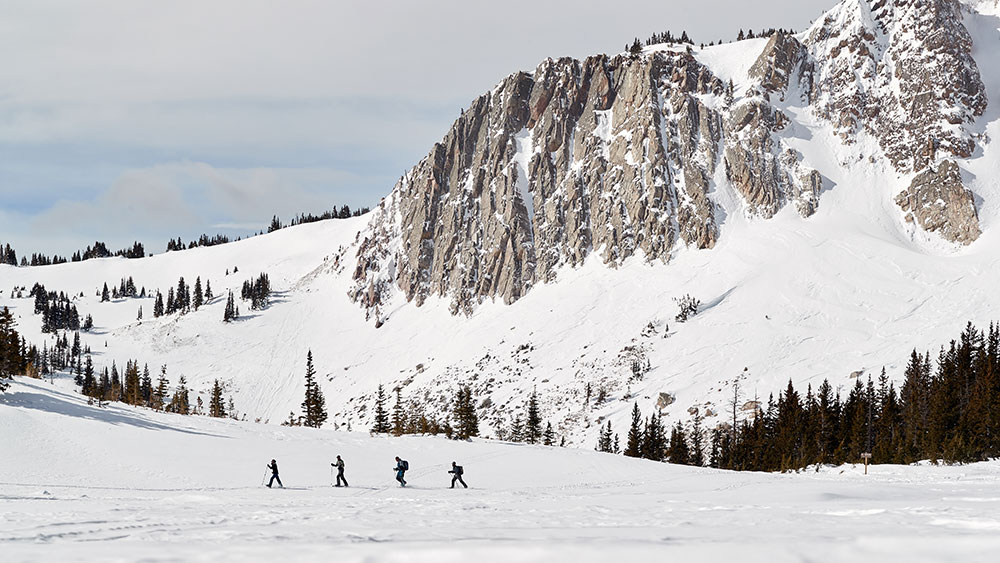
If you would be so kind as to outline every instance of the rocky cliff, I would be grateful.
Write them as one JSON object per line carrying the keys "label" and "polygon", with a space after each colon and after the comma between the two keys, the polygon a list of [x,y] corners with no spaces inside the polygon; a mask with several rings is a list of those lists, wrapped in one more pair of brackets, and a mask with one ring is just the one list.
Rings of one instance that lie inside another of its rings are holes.
{"label": "rocky cliff", "polygon": [[[776,34],[766,41],[746,42],[758,50],[744,76],[723,78],[698,48],[648,48],[643,54],[545,60],[531,73],[512,74],[464,111],[441,142],[398,182],[359,237],[352,295],[379,324],[387,298],[396,290],[418,305],[434,294],[450,299],[453,312],[471,312],[484,298],[515,302],[536,284],[554,281],[562,267],[577,265],[593,253],[611,267],[636,254],[646,260],[667,262],[680,246],[706,250],[716,245],[721,217],[716,196],[720,190],[736,193],[745,215],[768,219],[788,205],[805,219],[818,210],[824,171],[812,168],[786,138],[792,107],[828,123],[843,144],[851,145],[864,135],[875,139],[883,157],[910,187],[896,201],[921,227],[962,245],[980,235],[972,195],[962,187],[955,163],[930,170],[938,158],[966,159],[976,147],[975,120],[986,109],[986,97],[958,0],[845,0],[801,35]],[[916,208],[942,194],[949,196],[931,218]]]}

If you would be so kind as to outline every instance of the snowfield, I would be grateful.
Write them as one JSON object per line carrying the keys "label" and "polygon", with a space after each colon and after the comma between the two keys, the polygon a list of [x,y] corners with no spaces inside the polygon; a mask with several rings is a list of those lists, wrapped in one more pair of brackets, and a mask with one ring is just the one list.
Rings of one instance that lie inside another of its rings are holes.
{"label": "snowfield", "polygon": [[[319,430],[161,414],[119,405],[90,407],[66,379],[49,382],[17,378],[8,394],[0,395],[0,449],[4,473],[0,479],[0,550],[4,561],[462,561],[632,561],[662,557],[669,561],[993,561],[1000,546],[1000,461],[963,466],[873,466],[866,477],[859,465],[790,474],[737,473],[656,463],[578,449],[515,445],[488,441],[456,442],[434,437],[372,438],[368,434]],[[329,463],[339,454],[345,458],[350,489],[332,488]],[[261,487],[265,462],[277,458],[286,490]],[[409,487],[401,490],[392,479],[395,454],[410,461]],[[464,465],[470,489],[448,489],[450,461]]]}

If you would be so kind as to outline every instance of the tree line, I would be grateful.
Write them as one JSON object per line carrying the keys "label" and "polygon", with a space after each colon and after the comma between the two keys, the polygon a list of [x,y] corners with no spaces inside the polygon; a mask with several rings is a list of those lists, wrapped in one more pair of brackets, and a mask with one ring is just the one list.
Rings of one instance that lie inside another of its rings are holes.
{"label": "tree line", "polygon": [[862,453],[870,453],[873,463],[907,464],[926,459],[951,463],[981,461],[1000,456],[1000,325],[992,323],[984,333],[969,323],[959,337],[940,349],[934,360],[929,352],[912,351],[900,385],[891,382],[884,369],[877,378],[857,379],[845,396],[826,379],[815,389],[808,384],[804,394],[790,382],[782,392],[769,396],[765,406],[759,401],[748,401],[751,411],[746,419],[738,421],[739,388],[733,388],[732,419],[705,430],[701,415],[686,425],[676,422],[668,440],[664,440],[659,413],[644,419],[635,403],[626,446],[620,447],[610,422],[601,431],[596,450],[670,462],[738,470],[779,471],[800,469],[815,464],[840,464],[860,461]]}
{"label": "tree line", "polygon": [[6,391],[9,385],[8,381],[15,375],[23,374],[28,369],[28,364],[25,341],[16,330],[16,321],[7,306],[0,310],[0,392]]}

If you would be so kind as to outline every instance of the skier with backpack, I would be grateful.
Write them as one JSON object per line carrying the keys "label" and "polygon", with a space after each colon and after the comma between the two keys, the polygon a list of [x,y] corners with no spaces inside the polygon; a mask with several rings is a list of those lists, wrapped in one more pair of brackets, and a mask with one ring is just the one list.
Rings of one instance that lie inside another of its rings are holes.
{"label": "skier with backpack", "polygon": [[335,463],[331,463],[331,466],[337,468],[337,478],[336,487],[341,487],[341,481],[344,487],[349,487],[348,483],[344,475],[345,465],[340,455],[337,455],[337,460]]}
{"label": "skier with backpack", "polygon": [[271,470],[272,474],[271,478],[269,482],[266,486],[270,489],[275,480],[276,480],[280,488],[284,488],[279,476],[278,468],[276,460],[272,459],[269,465],[265,466]]}
{"label": "skier with backpack", "polygon": [[406,482],[404,477],[405,471],[409,470],[409,465],[407,461],[400,458],[401,457],[396,456],[395,459],[397,463],[394,469],[396,472],[396,480],[400,483],[401,487],[406,487]]}
{"label": "skier with backpack", "polygon": [[451,488],[455,488],[456,481],[462,484],[464,488],[468,488],[467,484],[466,484],[462,478],[464,471],[462,466],[458,466],[453,460],[452,465],[452,469],[448,473],[453,474]]}

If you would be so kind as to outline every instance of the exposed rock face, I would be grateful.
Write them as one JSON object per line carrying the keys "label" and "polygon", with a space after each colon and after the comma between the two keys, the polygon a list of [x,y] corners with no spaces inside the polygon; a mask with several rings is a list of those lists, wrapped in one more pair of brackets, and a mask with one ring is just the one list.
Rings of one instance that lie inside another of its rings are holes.
{"label": "exposed rock face", "polygon": [[[360,246],[354,298],[376,311],[389,283],[396,284],[407,298],[420,304],[430,295],[451,296],[454,310],[469,312],[483,299],[498,297],[509,303],[521,297],[534,283],[552,281],[561,266],[578,264],[594,251],[612,267],[638,252],[648,260],[668,261],[677,243],[710,249],[717,239],[716,210],[709,196],[723,149],[728,174],[746,199],[749,213],[770,216],[789,200],[810,202],[798,206],[807,215],[816,207],[814,194],[799,187],[800,168],[796,159],[782,158],[771,137],[784,118],[759,97],[730,112],[712,106],[724,106],[727,86],[689,53],[659,52],[639,57],[594,56],[583,61],[564,59],[544,61],[532,75],[517,73],[471,104],[440,144],[398,183],[391,198],[383,204]],[[389,250],[398,235],[399,248]]]}
{"label": "exposed rock face", "polygon": [[915,220],[926,231],[938,233],[948,241],[967,244],[977,239],[981,233],[973,193],[963,186],[959,168],[953,161],[943,161],[936,170],[928,169],[916,176],[908,189],[898,194],[895,201],[907,214],[907,221]]}
{"label": "exposed rock face", "polygon": [[[853,144],[859,135],[871,135],[901,178],[925,169],[939,157],[966,158],[974,149],[973,121],[986,108],[986,97],[958,0],[844,0],[804,35],[772,35],[738,87],[719,78],[692,50],[653,50],[642,55],[546,60],[532,73],[515,73],[470,105],[439,144],[395,186],[360,237],[353,295],[381,323],[385,300],[396,289],[418,305],[434,294],[450,299],[453,311],[470,312],[485,299],[519,300],[536,283],[554,281],[561,267],[578,265],[593,253],[612,268],[631,256],[666,262],[680,245],[702,249],[714,247],[719,231],[714,193],[719,189],[736,193],[746,215],[769,218],[790,204],[803,218],[816,212],[824,185],[823,173],[808,166],[792,139],[801,139],[801,127],[790,116],[804,109],[830,122],[845,144]],[[979,235],[974,205],[952,163],[918,176],[901,201],[922,227],[966,245]],[[946,209],[929,212],[934,194],[944,196]]]}
{"label": "exposed rock face", "polygon": [[963,159],[971,155],[974,147],[973,133],[970,128],[975,118],[983,114],[988,101],[977,65],[971,54],[973,41],[963,23],[962,6],[958,0],[846,0],[826,14],[821,24],[812,29],[806,43],[817,64],[819,78],[811,94],[819,113],[832,122],[845,142],[852,143],[858,130],[863,129],[876,138],[889,159],[900,172],[919,171],[932,162],[937,152]]}
{"label": "exposed rock face", "polygon": [[766,92],[773,93],[777,92],[784,99],[785,90],[789,87],[791,77],[796,74],[800,81],[805,78],[811,79],[812,67],[808,64],[802,65],[808,55],[807,50],[797,39],[782,32],[776,32],[769,40],[763,51],[749,71],[749,75],[759,81],[761,86]]}

